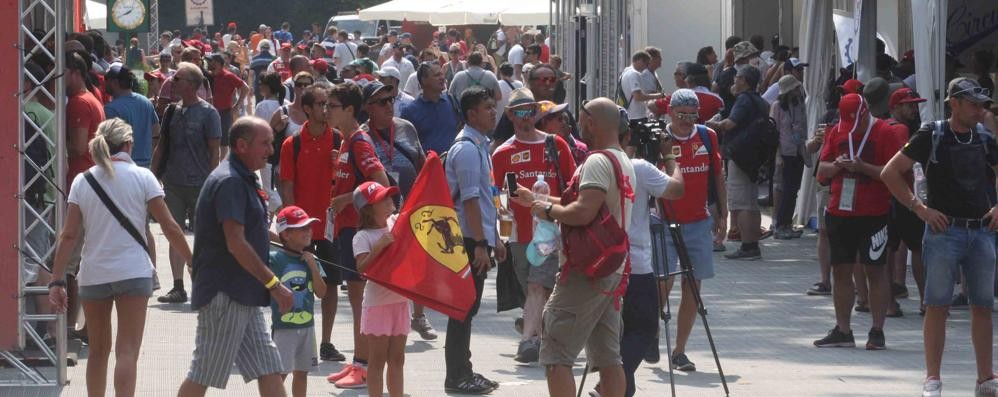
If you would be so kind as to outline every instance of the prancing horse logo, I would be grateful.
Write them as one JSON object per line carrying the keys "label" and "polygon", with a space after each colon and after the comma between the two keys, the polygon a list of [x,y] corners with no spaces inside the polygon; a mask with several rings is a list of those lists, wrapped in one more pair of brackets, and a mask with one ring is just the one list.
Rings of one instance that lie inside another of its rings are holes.
{"label": "prancing horse logo", "polygon": [[456,212],[451,208],[434,205],[427,205],[413,211],[409,218],[409,223],[414,235],[422,248],[435,260],[452,271],[458,273],[465,268],[468,263],[467,253],[464,249],[463,240]]}

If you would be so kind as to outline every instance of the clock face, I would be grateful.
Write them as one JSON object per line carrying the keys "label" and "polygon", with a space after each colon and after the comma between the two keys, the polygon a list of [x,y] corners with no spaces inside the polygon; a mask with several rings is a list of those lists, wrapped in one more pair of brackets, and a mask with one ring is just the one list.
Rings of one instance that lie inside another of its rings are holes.
{"label": "clock face", "polygon": [[111,10],[112,17],[115,24],[123,29],[129,30],[138,28],[145,21],[147,11],[145,6],[141,0],[117,0]]}

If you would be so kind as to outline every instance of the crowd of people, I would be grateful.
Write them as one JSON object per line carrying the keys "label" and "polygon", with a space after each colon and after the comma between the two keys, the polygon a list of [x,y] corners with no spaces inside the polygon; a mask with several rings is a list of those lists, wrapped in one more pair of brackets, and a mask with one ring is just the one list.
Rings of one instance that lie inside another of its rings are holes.
{"label": "crowd of people", "polygon": [[[879,48],[876,78],[858,82],[850,66],[828,81],[827,112],[818,126],[807,124],[803,78],[809,64],[775,38],[767,51],[762,37],[726,39],[723,57],[708,46],[674,68],[675,92],[665,92],[657,76],[663,50],[652,47],[635,52],[619,78],[617,98],[594,98],[571,110],[565,103],[565,84],[572,80],[540,32],[501,26],[486,44],[453,29],[418,47],[410,33],[387,31],[375,47],[361,41],[360,34],[312,25],[296,42],[287,22],[276,32],[264,24],[244,37],[232,22],[222,34],[164,32],[148,56],[135,41],[116,52],[96,31],[68,35],[62,81],[41,81],[53,64],[28,63],[24,85],[65,84],[68,214],[57,239],[52,273],[26,268],[31,284],[50,286],[50,302],[38,301],[38,311],[67,310],[71,336],[90,343],[86,388],[91,395],[105,394],[113,307],[118,309],[114,387],[117,394],[133,395],[147,301],[159,286],[150,216],[167,236],[172,282],[157,301],[169,304],[191,303],[198,325],[192,361],[179,396],[204,395],[208,387],[225,389],[233,362],[246,381],[257,380],[262,395],[285,395],[284,379],[291,374],[291,394],[302,397],[319,360],[346,363],[327,380],[340,389],[366,388],[372,396],[403,396],[405,343],[411,330],[427,341],[438,338],[422,306],[360,275],[393,240],[390,231],[431,150],[446,157],[444,168],[477,294],[466,319],[448,319],[445,336],[446,393],[488,394],[500,384],[473,370],[470,343],[487,276],[494,266],[509,266],[524,297],[514,361],[544,366],[551,396],[576,396],[572,367],[584,347],[588,364],[601,374],[593,396],[633,396],[638,365],[659,362],[659,320],[679,263],[677,243],[685,245],[694,273],[681,281],[676,343],[667,365],[683,371],[697,370],[685,351],[697,312],[695,291],[715,274],[714,255],[738,241],[729,260],[761,260],[763,239],[799,239],[804,231],[794,220],[803,179],[817,181],[818,280],[806,294],[832,296],[836,325],[816,347],[855,347],[850,317],[855,310],[873,315],[865,349],[886,349],[885,318],[904,316],[896,299],[903,298],[909,251],[921,302],[926,352],[925,396],[939,396],[947,309],[970,304],[979,396],[998,396],[998,380],[992,370],[992,314],[995,273],[996,192],[998,121],[991,112],[990,53],[974,54],[979,79],[953,78],[947,88],[948,118],[938,121],[920,120],[912,51],[896,61]],[[350,360],[331,343],[341,285],[349,301],[353,330]],[[558,224],[563,242],[547,253],[535,242],[540,221]],[[651,150],[638,148],[643,124],[661,119],[664,132]],[[679,224],[683,238],[676,242],[651,232],[653,223]],[[36,96],[32,117],[51,118],[55,104]],[[749,150],[775,133],[763,159]],[[772,206],[772,226],[762,226],[762,208]],[[540,179],[551,187],[546,195],[531,188]],[[86,313],[86,327],[77,330],[78,308]],[[320,336],[315,335],[316,302],[321,314]],[[193,252],[183,232],[193,233]]]}

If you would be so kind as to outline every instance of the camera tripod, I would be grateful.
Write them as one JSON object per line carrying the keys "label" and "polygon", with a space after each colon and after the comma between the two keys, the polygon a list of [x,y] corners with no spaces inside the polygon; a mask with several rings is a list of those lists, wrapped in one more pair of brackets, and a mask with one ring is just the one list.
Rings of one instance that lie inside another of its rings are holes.
{"label": "camera tripod", "polygon": [[[688,284],[696,303],[697,311],[701,318],[726,397],[730,394],[720,362],[719,357],[706,316],[707,312],[700,291],[693,273],[693,266],[689,257],[687,249],[682,236],[682,232],[679,224],[671,222],[660,201],[652,198],[662,220],[662,224],[650,224],[650,231],[652,238],[652,246],[653,264],[656,268],[656,274],[660,274],[658,281],[666,281],[670,277],[678,275],[682,277],[680,288],[682,288],[682,283]],[[659,304],[660,317],[663,321],[665,331],[671,392],[673,397],[676,396],[674,372],[672,364],[672,351],[669,329],[669,324],[671,317],[670,298],[666,295],[664,308]],[[680,267],[678,271],[666,274],[668,259],[667,252],[664,242],[654,238],[658,234],[663,234],[666,224],[675,247]],[[661,297],[660,283],[656,282],[656,287]],[[661,260],[657,259],[661,255]]]}

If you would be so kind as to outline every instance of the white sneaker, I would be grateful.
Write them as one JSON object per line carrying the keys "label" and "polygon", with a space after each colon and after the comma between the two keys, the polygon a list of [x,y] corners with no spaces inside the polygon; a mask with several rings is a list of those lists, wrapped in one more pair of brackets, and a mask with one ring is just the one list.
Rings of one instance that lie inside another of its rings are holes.
{"label": "white sneaker", "polygon": [[942,383],[940,379],[931,379],[927,378],[924,383],[923,388],[922,397],[941,397]]}
{"label": "white sneaker", "polygon": [[992,378],[982,383],[977,384],[975,392],[975,397],[998,397],[998,378],[992,376]]}

